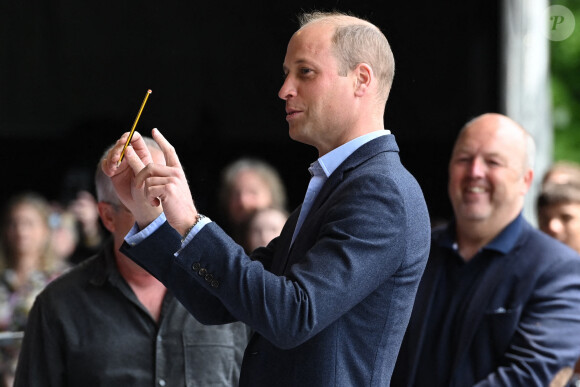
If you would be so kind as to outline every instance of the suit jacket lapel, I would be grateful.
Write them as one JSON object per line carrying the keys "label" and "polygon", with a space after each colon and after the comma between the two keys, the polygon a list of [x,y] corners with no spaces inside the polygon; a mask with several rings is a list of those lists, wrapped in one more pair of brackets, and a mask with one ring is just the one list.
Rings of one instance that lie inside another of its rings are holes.
{"label": "suit jacket lapel", "polygon": [[[332,173],[322,187],[313,204],[304,222],[303,227],[314,216],[316,212],[321,206],[327,200],[329,196],[342,181],[345,173],[358,167],[359,165],[382,152],[389,151],[398,152],[399,150],[393,135],[386,135],[374,139],[363,145],[354,152]],[[293,245],[290,249],[291,252],[295,246],[300,243],[302,228],[296,237]],[[297,218],[293,223],[296,224]]]}
{"label": "suit jacket lapel", "polygon": [[429,324],[432,322],[426,317],[430,315],[433,304],[433,299],[436,292],[432,290],[437,288],[441,279],[442,265],[439,261],[433,259],[428,261],[425,271],[420,284],[413,309],[412,316],[409,323],[408,332],[422,332],[417,335],[408,335],[404,338],[407,342],[404,347],[411,350],[398,356],[405,356],[402,360],[409,372],[407,374],[411,379],[407,381],[409,385],[414,385],[416,372],[421,372],[416,369],[419,363],[425,337],[425,325]]}

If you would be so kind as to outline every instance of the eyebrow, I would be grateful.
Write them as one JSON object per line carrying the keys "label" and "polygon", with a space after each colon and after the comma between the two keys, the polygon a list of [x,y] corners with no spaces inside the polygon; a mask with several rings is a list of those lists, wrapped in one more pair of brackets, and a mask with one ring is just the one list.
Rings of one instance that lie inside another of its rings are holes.
{"label": "eyebrow", "polygon": [[[296,59],[291,65],[309,64],[310,65],[315,66],[312,62],[306,59]],[[284,64],[282,66],[284,71],[286,71],[290,68]]]}

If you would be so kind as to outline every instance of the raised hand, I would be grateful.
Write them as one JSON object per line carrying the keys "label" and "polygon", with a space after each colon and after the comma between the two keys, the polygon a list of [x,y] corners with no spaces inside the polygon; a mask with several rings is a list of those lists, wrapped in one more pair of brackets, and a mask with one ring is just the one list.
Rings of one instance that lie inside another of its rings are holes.
{"label": "raised hand", "polygon": [[135,175],[141,171],[147,164],[151,164],[153,160],[149,151],[141,135],[137,132],[134,133],[131,142],[131,147],[127,148],[125,156],[121,164],[117,168],[117,163],[121,154],[129,133],[127,132],[120,138],[102,162],[102,168],[105,174],[110,177],[120,200],[132,213],[141,228],[145,227],[150,223],[161,213],[162,209],[159,205],[155,206],[150,205],[142,189],[135,184]]}
{"label": "raised hand", "polygon": [[197,211],[195,207],[186,177],[174,148],[161,134],[157,129],[153,129],[152,134],[153,139],[158,143],[165,156],[166,165],[155,164],[151,163],[142,168],[142,158],[136,155],[138,149],[127,154],[130,165],[136,173],[135,180],[136,187],[143,188],[144,195],[151,206],[162,206],[169,224],[183,236],[194,223],[197,217]]}

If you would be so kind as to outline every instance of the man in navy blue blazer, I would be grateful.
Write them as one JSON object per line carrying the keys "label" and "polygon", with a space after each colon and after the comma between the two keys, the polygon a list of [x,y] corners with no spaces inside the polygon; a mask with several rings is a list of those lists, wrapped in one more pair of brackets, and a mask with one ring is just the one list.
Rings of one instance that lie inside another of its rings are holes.
{"label": "man in navy blue blazer", "polygon": [[[278,238],[249,256],[217,225],[199,213],[194,205],[186,179],[174,149],[155,128],[152,135],[167,156],[167,166],[153,164],[139,134],[134,136],[125,161],[116,168],[127,134],[123,135],[103,163],[103,169],[112,179],[123,202],[135,215],[136,225],[126,238],[123,251],[164,283],[197,319],[206,324],[219,324],[239,320],[251,326],[255,332],[245,352],[240,379],[241,386],[388,386],[419,282],[427,259],[430,242],[429,218],[423,195],[417,182],[401,164],[394,136],[384,129],[383,116],[394,73],[394,61],[387,40],[377,27],[361,19],[341,14],[312,13],[304,16],[301,28],[291,37],[283,66],[285,79],[278,95],[285,101],[290,138],[317,147],[320,157],[310,167],[312,177],[303,203],[290,217]],[[170,248],[175,242],[181,247],[176,251]]]}
{"label": "man in navy blue blazer", "polygon": [[532,227],[522,216],[524,197],[532,181],[535,146],[531,137],[522,127],[507,117],[499,114],[484,114],[467,123],[458,136],[450,161],[448,190],[455,216],[449,226],[433,231],[430,257],[418,291],[414,309],[393,376],[392,386],[459,386],[562,386],[561,380],[571,375],[573,366],[580,353],[580,257],[576,252]]}

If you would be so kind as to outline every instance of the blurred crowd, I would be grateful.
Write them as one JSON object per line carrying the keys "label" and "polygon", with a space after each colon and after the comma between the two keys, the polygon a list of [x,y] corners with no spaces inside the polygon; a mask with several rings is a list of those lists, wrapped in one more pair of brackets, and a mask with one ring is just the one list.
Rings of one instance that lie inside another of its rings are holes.
{"label": "blurred crowd", "polygon": [[[91,191],[80,190],[66,203],[50,201],[39,192],[25,192],[15,193],[4,206],[2,213],[0,243],[0,370],[3,387],[12,385],[22,339],[29,313],[37,296],[51,281],[80,263],[98,253],[105,245],[108,235],[99,216],[97,199]],[[285,187],[277,171],[267,163],[256,159],[244,158],[233,163],[224,170],[222,176],[221,199],[222,213],[216,214],[216,218],[222,216],[224,224],[248,251],[267,245],[270,240],[279,234],[287,217]]]}
{"label": "blurred crowd", "polygon": [[[47,284],[76,265],[99,252],[103,247],[108,235],[99,216],[97,199],[93,193],[83,190],[76,193],[75,197],[67,203],[51,202],[37,192],[23,192],[15,194],[5,204],[2,212],[0,242],[0,370],[4,387],[12,385],[20,347],[29,312],[37,295],[44,289]],[[283,181],[275,168],[258,159],[244,158],[234,162],[223,170],[220,191],[220,213],[214,215],[230,232],[234,239],[249,252],[266,245],[280,233],[288,217],[286,205],[287,200]],[[580,165],[570,162],[556,162],[543,178],[542,188],[537,200],[538,227],[544,232],[580,252]],[[580,375],[580,364],[575,371]]]}
{"label": "blurred crowd", "polygon": [[[22,340],[30,311],[37,296],[51,281],[101,251],[110,237],[99,213],[99,201],[93,193],[86,190],[76,191],[68,202],[49,201],[38,192],[17,192],[5,203],[2,213],[0,228],[0,372],[3,386],[12,386]],[[250,158],[242,158],[230,164],[222,171],[220,193],[220,213],[209,215],[218,221],[248,253],[265,246],[280,233],[289,215],[284,182],[274,167],[261,160]],[[555,163],[542,178],[541,190],[537,198],[538,229],[580,252],[580,164],[565,161]],[[580,362],[575,371],[580,376]],[[105,201],[109,205],[120,205]]]}

